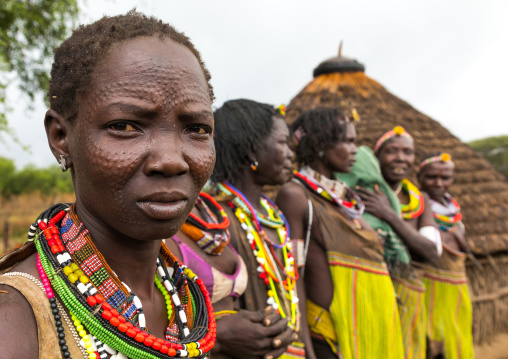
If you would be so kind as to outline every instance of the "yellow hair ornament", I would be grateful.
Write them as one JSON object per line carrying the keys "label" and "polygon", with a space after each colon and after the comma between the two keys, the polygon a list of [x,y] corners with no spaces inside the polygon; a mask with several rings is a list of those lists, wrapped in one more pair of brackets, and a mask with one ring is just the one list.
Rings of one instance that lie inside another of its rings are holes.
{"label": "yellow hair ornament", "polygon": [[278,106],[278,109],[281,115],[284,116],[285,116],[286,112],[286,108],[285,105],[282,104]]}
{"label": "yellow hair ornament", "polygon": [[404,128],[400,126],[396,126],[393,130],[394,134],[400,136],[405,132]]}
{"label": "yellow hair ornament", "polygon": [[424,160],[419,164],[419,168],[421,169],[428,164],[435,162],[441,162],[449,164],[453,167],[455,166],[453,162],[452,161],[451,155],[447,153],[442,153],[439,155],[427,158]]}
{"label": "yellow hair ornament", "polygon": [[383,144],[387,141],[396,136],[402,136],[407,138],[412,142],[414,142],[414,140],[410,134],[401,126],[397,126],[392,130],[387,132],[378,139],[376,143],[374,148],[374,152],[377,153]]}

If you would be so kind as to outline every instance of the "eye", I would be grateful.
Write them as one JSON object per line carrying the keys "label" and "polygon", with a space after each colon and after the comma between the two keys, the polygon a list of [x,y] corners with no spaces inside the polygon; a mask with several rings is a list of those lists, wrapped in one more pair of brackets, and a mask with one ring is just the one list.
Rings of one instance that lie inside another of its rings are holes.
{"label": "eye", "polygon": [[135,131],[136,129],[134,126],[126,122],[117,122],[112,124],[108,127],[116,131],[120,131],[125,132]]}
{"label": "eye", "polygon": [[193,125],[188,127],[188,132],[194,133],[200,135],[210,134],[212,133],[212,129],[210,126],[206,125]]}

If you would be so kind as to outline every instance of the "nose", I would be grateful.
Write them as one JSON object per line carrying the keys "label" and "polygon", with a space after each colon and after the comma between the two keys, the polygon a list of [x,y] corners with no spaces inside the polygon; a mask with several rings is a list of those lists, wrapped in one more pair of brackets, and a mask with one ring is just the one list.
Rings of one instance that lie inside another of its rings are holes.
{"label": "nose", "polygon": [[356,156],[357,152],[358,152],[358,148],[356,144],[357,143],[352,143],[351,146],[351,154]]}
{"label": "nose", "polygon": [[148,176],[160,175],[164,177],[170,177],[183,175],[189,171],[189,165],[187,161],[184,152],[185,147],[180,137],[175,132],[166,132],[152,137],[147,149],[148,153],[144,165],[144,173]]}
{"label": "nose", "polygon": [[286,150],[287,156],[287,158],[292,159],[294,154],[294,153],[290,147],[291,146],[287,146],[287,152]]}
{"label": "nose", "polygon": [[442,187],[443,185],[443,181],[441,177],[437,177],[435,181],[436,186],[438,187]]}

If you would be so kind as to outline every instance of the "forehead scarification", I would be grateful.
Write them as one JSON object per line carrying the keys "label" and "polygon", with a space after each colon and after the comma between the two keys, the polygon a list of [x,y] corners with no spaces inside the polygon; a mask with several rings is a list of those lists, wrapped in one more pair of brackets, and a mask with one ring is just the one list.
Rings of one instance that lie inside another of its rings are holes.
{"label": "forehead scarification", "polygon": [[167,111],[182,103],[202,103],[210,107],[211,103],[206,82],[195,73],[187,69],[177,68],[168,68],[164,66],[156,66],[158,67],[145,68],[142,72],[117,76],[107,76],[110,78],[102,78],[97,77],[91,85],[94,90],[89,92],[89,100],[96,103],[113,102],[116,97],[129,97],[149,102],[155,105],[165,106]]}

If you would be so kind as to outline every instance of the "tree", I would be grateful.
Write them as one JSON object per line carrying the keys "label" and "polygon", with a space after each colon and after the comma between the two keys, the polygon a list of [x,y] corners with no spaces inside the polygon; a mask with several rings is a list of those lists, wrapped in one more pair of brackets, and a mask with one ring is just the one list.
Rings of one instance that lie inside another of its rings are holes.
{"label": "tree", "polygon": [[67,37],[77,20],[78,12],[78,0],[0,0],[0,134],[9,133],[13,136],[8,126],[7,115],[10,109],[6,98],[7,88],[16,84],[23,93],[27,95],[31,103],[37,96],[45,93],[49,85],[49,71],[54,48]]}

